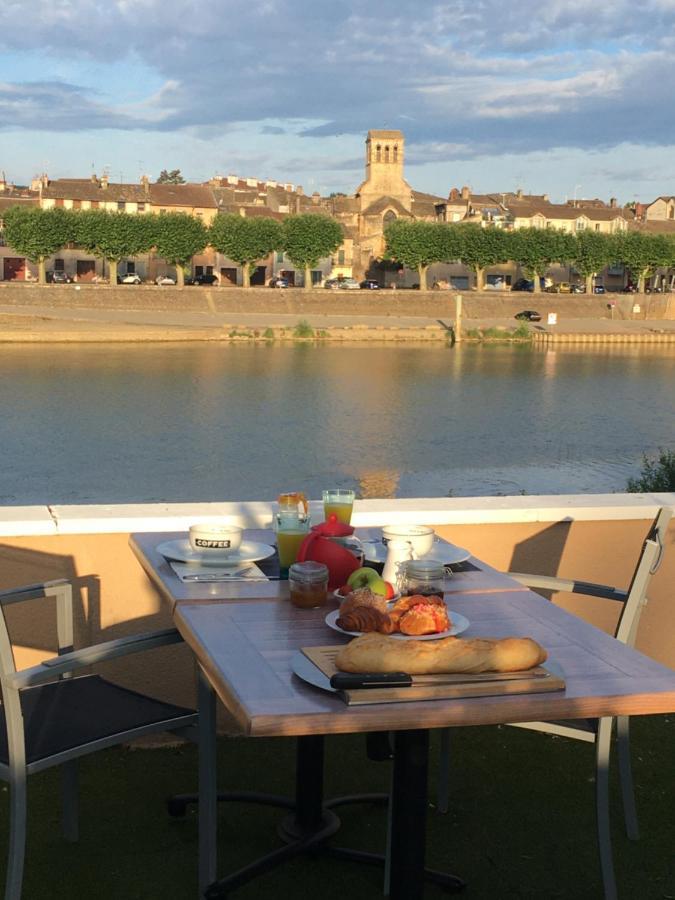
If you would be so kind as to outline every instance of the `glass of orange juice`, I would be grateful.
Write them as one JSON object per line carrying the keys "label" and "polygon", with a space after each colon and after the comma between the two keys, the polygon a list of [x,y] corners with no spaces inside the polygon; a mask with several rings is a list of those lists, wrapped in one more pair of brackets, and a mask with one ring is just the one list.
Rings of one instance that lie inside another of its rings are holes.
{"label": "glass of orange juice", "polygon": [[326,522],[331,514],[335,514],[339,522],[348,525],[350,524],[355,494],[354,490],[342,489],[332,489],[323,491],[324,516],[325,515]]}
{"label": "glass of orange juice", "polygon": [[296,562],[299,549],[303,541],[309,532],[309,522],[306,523],[298,522],[296,528],[292,530],[278,530],[276,535],[280,569],[284,570],[288,569],[292,564]]}

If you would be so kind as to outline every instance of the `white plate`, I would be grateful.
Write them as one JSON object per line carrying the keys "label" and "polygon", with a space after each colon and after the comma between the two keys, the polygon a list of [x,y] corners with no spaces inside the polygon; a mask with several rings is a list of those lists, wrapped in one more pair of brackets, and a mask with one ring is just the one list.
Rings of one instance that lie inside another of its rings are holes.
{"label": "white plate", "polygon": [[[443,565],[451,565],[460,563],[469,559],[471,555],[470,551],[460,547],[436,539],[431,551],[422,558],[424,558],[436,560]],[[366,561],[371,562],[384,563],[386,559],[387,549],[380,541],[369,542],[363,541]]]}
{"label": "white plate", "polygon": [[[407,635],[395,633],[388,636],[400,640],[434,640],[459,634],[463,632],[469,627],[470,623],[465,617],[458,613],[447,610],[453,626],[450,629],[443,632],[419,636]],[[329,613],[325,618],[326,624],[332,629],[343,634],[351,636],[360,636],[362,632],[345,631],[335,623],[340,614],[339,608]]]}
{"label": "white plate", "polygon": [[244,540],[236,552],[225,555],[221,555],[214,551],[201,552],[193,550],[190,545],[189,540],[186,538],[163,543],[158,546],[157,551],[167,559],[188,563],[197,563],[201,565],[236,566],[246,562],[256,562],[272,556],[275,552],[275,548],[267,544]]}

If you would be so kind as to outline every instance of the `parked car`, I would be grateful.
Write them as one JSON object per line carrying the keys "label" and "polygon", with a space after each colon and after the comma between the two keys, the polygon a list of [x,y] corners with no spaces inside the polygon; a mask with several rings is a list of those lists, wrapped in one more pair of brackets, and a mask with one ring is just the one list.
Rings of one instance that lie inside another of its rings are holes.
{"label": "parked car", "polygon": [[270,279],[268,286],[272,288],[289,288],[289,283],[287,278],[279,276]]}
{"label": "parked car", "polygon": [[341,279],[337,278],[330,278],[325,280],[323,287],[326,289],[338,289]]}
{"label": "parked car", "polygon": [[161,275],[156,278],[154,282],[158,285],[175,285],[176,283],[175,279],[170,276],[166,275]]}
{"label": "parked car", "polygon": [[636,289],[635,285],[631,284],[627,284],[622,290],[622,293],[635,293],[637,289]]}
{"label": "parked car", "polygon": [[360,289],[379,289],[380,287],[379,282],[370,278],[360,282]]}
{"label": "parked car", "polygon": [[522,278],[516,280],[511,289],[513,291],[527,291],[531,292],[534,291],[534,281]]}
{"label": "parked car", "polygon": [[571,293],[571,285],[567,282],[558,282],[560,283],[555,283],[546,288],[546,292],[557,293]]}
{"label": "parked car", "polygon": [[585,293],[585,285],[579,284],[570,284],[570,292],[574,294],[580,294]]}
{"label": "parked car", "polygon": [[126,275],[121,278],[118,275],[118,283],[124,284],[128,284],[141,285],[142,281],[139,275],[134,273],[131,273]]}
{"label": "parked car", "polygon": [[606,292],[605,287],[602,285],[595,285],[593,289],[593,293],[596,294],[605,294]]}
{"label": "parked car", "polygon": [[55,270],[47,273],[47,281],[53,283],[57,284],[61,284],[72,283],[73,278],[64,271],[60,270]]}
{"label": "parked car", "polygon": [[203,273],[194,276],[192,280],[192,285],[202,285],[211,286],[220,282],[217,275],[213,273]]}
{"label": "parked car", "polygon": [[536,322],[541,321],[541,315],[537,311],[531,310],[524,310],[515,315],[515,319]]}
{"label": "parked car", "polygon": [[361,287],[360,283],[355,279],[351,277],[348,277],[341,279],[338,285],[338,288],[343,290],[360,289]]}

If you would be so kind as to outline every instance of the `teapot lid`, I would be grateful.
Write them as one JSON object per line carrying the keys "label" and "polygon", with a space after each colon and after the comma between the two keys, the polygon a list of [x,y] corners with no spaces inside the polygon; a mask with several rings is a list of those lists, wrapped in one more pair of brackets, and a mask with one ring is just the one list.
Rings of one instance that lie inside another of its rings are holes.
{"label": "teapot lid", "polygon": [[354,527],[345,524],[339,521],[336,513],[331,513],[326,521],[317,525],[312,527],[312,531],[324,537],[342,537],[354,534]]}

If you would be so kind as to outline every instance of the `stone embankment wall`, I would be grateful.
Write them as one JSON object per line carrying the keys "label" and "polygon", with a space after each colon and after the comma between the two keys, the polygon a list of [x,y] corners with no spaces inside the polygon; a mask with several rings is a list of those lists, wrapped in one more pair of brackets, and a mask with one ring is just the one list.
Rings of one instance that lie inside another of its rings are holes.
{"label": "stone embankment wall", "polygon": [[[455,312],[455,292],[398,290],[362,291],[333,291],[318,289],[307,292],[301,289],[229,288],[133,286],[77,285],[39,285],[0,282],[0,306],[21,306],[129,310],[182,311],[186,312],[291,314],[300,317],[310,314],[356,315],[404,317],[413,316],[441,318],[444,322],[453,320]],[[559,320],[587,318],[614,318],[618,320],[675,319],[675,295],[577,295],[483,292],[462,292],[464,316],[468,319],[493,318],[512,318],[520,309],[533,308],[544,314],[556,311]],[[608,308],[610,300],[616,304],[612,314]],[[631,311],[637,302],[641,311],[636,314]]]}

